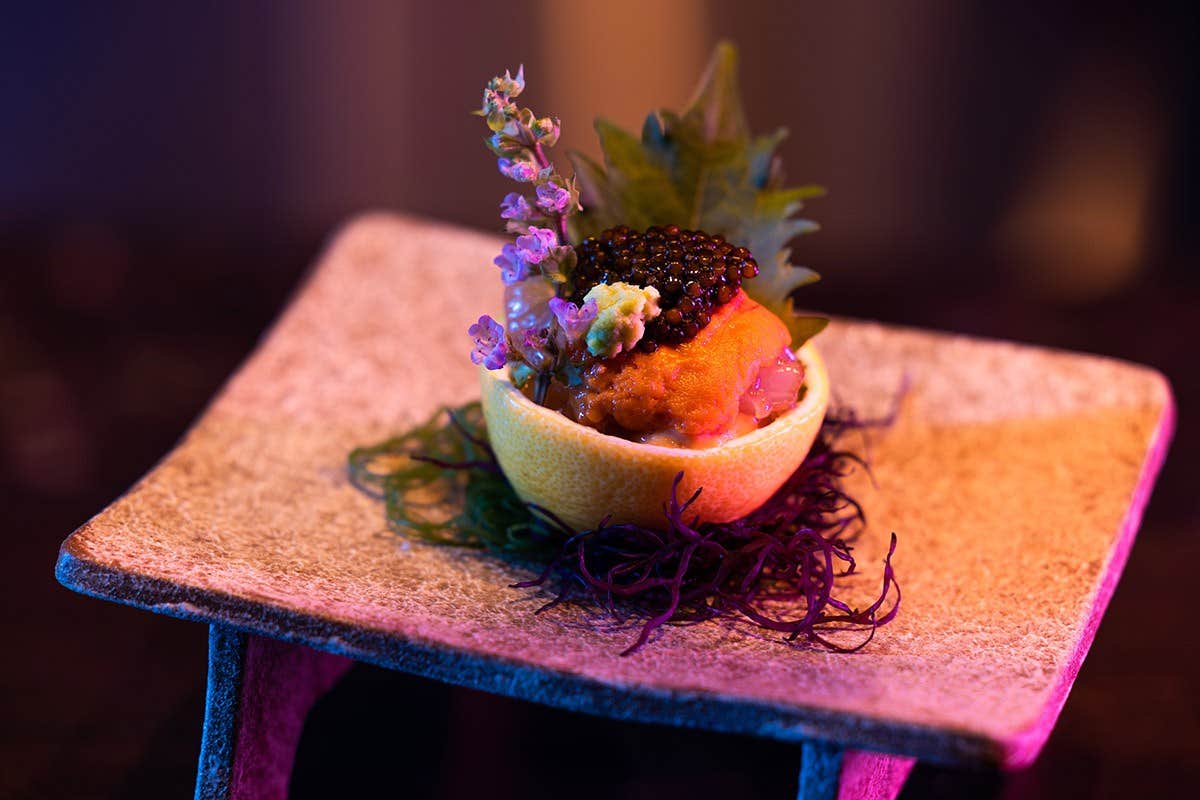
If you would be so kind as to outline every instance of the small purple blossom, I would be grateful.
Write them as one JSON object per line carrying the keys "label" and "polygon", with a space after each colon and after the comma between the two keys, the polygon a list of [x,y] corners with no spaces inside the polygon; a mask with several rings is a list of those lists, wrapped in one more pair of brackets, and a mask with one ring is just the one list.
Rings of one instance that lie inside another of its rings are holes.
{"label": "small purple blossom", "polygon": [[540,208],[549,214],[562,214],[566,209],[570,201],[571,193],[555,183],[548,182],[538,186],[536,190],[537,204]]}
{"label": "small purple blossom", "polygon": [[516,242],[517,249],[525,261],[531,264],[539,264],[549,255],[558,242],[557,235],[554,230],[547,228],[541,228],[532,225],[528,230],[528,234],[517,237]]}
{"label": "small purple blossom", "polygon": [[502,199],[500,215],[502,219],[523,221],[528,220],[534,215],[533,210],[524,196],[516,192],[510,192]]}
{"label": "small purple blossom", "polygon": [[529,328],[524,331],[523,338],[523,344],[526,351],[534,351],[541,350],[546,347],[549,341],[549,329],[545,327],[539,328]]}
{"label": "small purple blossom", "polygon": [[473,363],[482,365],[489,370],[500,369],[507,362],[507,343],[504,328],[489,315],[483,315],[468,330],[468,334],[473,338],[474,346],[470,356]]}
{"label": "small purple blossom", "polygon": [[513,244],[505,244],[502,248],[501,254],[494,259],[493,263],[500,268],[502,282],[507,286],[526,279],[530,274],[529,266],[521,254]]}
{"label": "small purple blossom", "polygon": [[548,307],[554,315],[570,341],[576,341],[585,334],[591,323],[596,318],[598,311],[597,301],[593,298],[584,303],[582,307],[568,301],[556,297],[549,300]]}
{"label": "small purple blossom", "polygon": [[507,177],[519,182],[533,182],[537,179],[539,171],[536,165],[524,160],[515,160],[501,157],[498,161],[499,171]]}

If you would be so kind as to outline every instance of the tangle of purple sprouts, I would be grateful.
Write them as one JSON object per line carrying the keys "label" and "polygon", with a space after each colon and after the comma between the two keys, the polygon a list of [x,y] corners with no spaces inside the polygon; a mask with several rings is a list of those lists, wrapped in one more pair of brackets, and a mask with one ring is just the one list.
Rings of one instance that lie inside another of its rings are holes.
{"label": "tangle of purple sprouts", "polygon": [[[595,601],[621,622],[628,614],[643,619],[639,636],[621,655],[637,651],[663,624],[695,622],[736,615],[759,627],[844,653],[862,648],[899,612],[900,591],[891,562],[898,541],[893,533],[884,561],[880,592],[869,605],[858,609],[837,596],[838,579],[857,572],[852,543],[866,523],[862,507],[844,488],[845,478],[856,468],[867,469],[864,460],[839,443],[847,432],[893,424],[904,387],[882,419],[862,420],[850,411],[827,416],[805,460],[763,507],[733,522],[700,524],[688,511],[699,492],[686,499],[677,495],[682,473],[675,478],[660,529],[603,520],[594,530],[574,530],[548,510],[521,501],[502,472],[490,447],[478,402],[449,411],[449,425],[436,417],[400,436],[350,453],[349,474],[354,485],[385,502],[389,524],[398,531],[440,544],[482,546],[545,564],[538,576],[513,586],[544,589],[555,595],[537,613],[569,601]],[[429,499],[408,494],[429,490],[452,510],[448,517],[428,513]],[[849,630],[867,635],[850,647],[828,636]]]}
{"label": "tangle of purple sprouts", "polygon": [[[843,490],[843,479],[857,466],[866,466],[857,455],[837,447],[838,436],[847,429],[873,426],[850,417],[828,419],[803,463],[762,507],[735,522],[698,524],[686,514],[701,490],[681,502],[677,490],[683,473],[676,476],[669,500],[664,504],[665,530],[603,521],[595,530],[575,531],[546,509],[530,506],[564,537],[562,548],[537,577],[514,586],[551,588],[556,595],[539,613],[567,601],[590,597],[620,621],[627,610],[645,618],[639,636],[621,655],[629,655],[642,647],[657,628],[669,622],[696,622],[737,613],[755,625],[840,652],[858,651],[872,639],[876,628],[893,620],[899,609],[900,591],[891,562],[898,540],[893,532],[884,562],[882,584],[876,599],[864,608],[855,608],[834,595],[837,578],[854,573],[857,565],[850,544],[866,522],[861,505]],[[829,639],[827,633],[850,630],[865,632],[867,636],[851,647]],[[885,608],[894,590],[895,600]]]}

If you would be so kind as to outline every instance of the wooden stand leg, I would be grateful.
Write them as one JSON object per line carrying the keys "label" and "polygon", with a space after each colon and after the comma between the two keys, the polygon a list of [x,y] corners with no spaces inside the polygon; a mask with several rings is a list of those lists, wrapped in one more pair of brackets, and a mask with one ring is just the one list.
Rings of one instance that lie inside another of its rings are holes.
{"label": "wooden stand leg", "polygon": [[802,800],[895,800],[915,762],[912,758],[865,751],[845,750],[837,746],[814,742],[806,742],[803,747],[798,798]]}
{"label": "wooden stand leg", "polygon": [[207,698],[195,800],[285,800],[295,752],[305,720],[312,704],[335,684],[353,662],[346,658],[315,651],[305,647],[251,635],[213,624],[210,628]]}

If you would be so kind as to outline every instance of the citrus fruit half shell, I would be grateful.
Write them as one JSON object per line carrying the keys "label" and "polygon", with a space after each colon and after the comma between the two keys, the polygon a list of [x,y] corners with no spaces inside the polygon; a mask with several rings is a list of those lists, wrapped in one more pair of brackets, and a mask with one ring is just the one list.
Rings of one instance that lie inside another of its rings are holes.
{"label": "citrus fruit half shell", "polygon": [[531,401],[509,381],[506,370],[489,371],[481,368],[482,404],[490,443],[505,475],[523,500],[544,507],[578,530],[593,528],[610,515],[613,523],[627,522],[660,529],[667,525],[663,510],[677,472],[684,472],[678,495],[681,502],[702,486],[703,490],[689,511],[704,521],[722,522],[739,518],[763,504],[799,466],[807,454],[822,423],[829,400],[828,375],[819,354],[810,341],[796,353],[805,367],[804,394],[800,403],[769,424],[717,446],[705,449],[689,449],[639,443],[601,433]]}

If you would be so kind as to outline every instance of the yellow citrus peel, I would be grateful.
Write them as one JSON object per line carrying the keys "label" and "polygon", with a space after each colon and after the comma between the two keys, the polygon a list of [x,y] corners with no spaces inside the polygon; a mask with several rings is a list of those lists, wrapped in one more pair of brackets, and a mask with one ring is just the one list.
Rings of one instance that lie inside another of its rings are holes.
{"label": "yellow citrus peel", "polygon": [[723,522],[741,517],[763,504],[801,464],[820,428],[829,400],[828,375],[817,350],[810,341],[796,353],[806,370],[803,399],[793,408],[765,426],[708,449],[690,449],[644,444],[605,434],[571,420],[556,411],[535,404],[511,384],[504,371],[481,369],[482,406],[491,445],[504,473],[522,500],[548,509],[577,530],[592,528],[611,515],[612,523],[630,522],[649,527],[665,525],[662,508],[677,472],[684,473],[678,496],[685,498],[701,486],[704,490],[691,508],[702,521]]}

